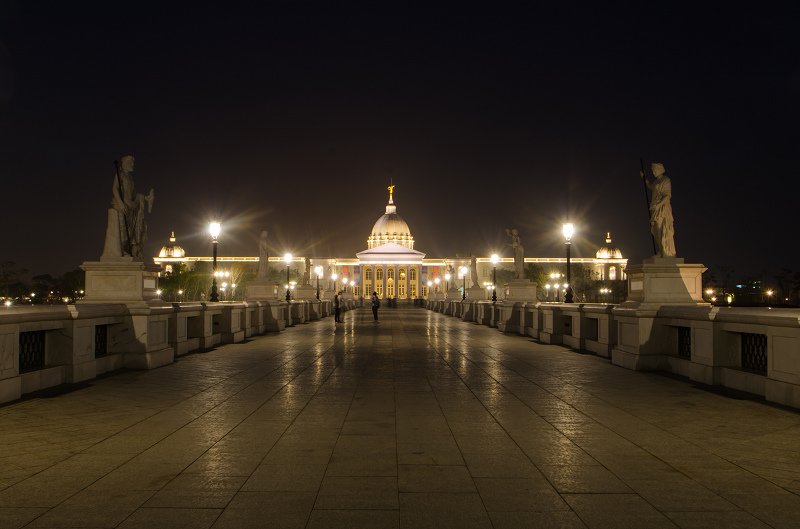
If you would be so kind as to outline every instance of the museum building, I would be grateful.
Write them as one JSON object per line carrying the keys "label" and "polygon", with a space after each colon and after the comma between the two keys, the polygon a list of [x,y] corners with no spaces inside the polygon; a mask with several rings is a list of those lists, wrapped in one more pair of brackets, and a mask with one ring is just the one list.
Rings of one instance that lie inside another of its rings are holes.
{"label": "museum building", "polygon": [[[415,240],[407,223],[398,213],[393,198],[394,186],[390,186],[388,202],[383,215],[375,222],[367,239],[367,249],[357,253],[355,258],[339,257],[326,258],[294,256],[292,266],[297,266],[299,274],[314,279],[314,268],[322,266],[324,289],[329,290],[343,287],[349,289],[356,295],[369,295],[374,291],[382,298],[414,299],[419,297],[427,298],[432,291],[444,292],[450,287],[484,287],[491,284],[493,266],[489,256],[474,258],[479,285],[473,284],[471,270],[473,263],[471,257],[426,258],[426,254],[414,248]],[[627,261],[620,249],[612,245],[611,234],[607,233],[604,245],[598,249],[594,258],[572,258],[571,262],[590,271],[592,279],[613,281],[624,280]],[[177,242],[173,231],[170,236],[168,245],[163,246],[154,261],[162,267],[165,273],[170,273],[175,263],[185,263],[190,269],[195,261],[211,262],[210,256],[189,256]],[[548,271],[548,264],[555,271],[563,271],[567,259],[563,257],[524,257],[524,263],[536,263]],[[221,256],[217,259],[218,269],[235,263],[258,263],[258,256]],[[512,270],[514,266],[513,258],[500,258],[497,268]],[[286,267],[282,257],[269,257],[270,263]],[[465,282],[460,272],[464,267],[468,270]],[[307,261],[311,269],[305,270]]]}

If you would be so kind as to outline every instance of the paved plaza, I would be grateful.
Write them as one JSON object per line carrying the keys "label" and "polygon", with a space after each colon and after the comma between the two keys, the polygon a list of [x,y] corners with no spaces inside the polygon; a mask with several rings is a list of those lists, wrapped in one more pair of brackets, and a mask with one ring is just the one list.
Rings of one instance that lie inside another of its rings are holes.
{"label": "paved plaza", "polygon": [[800,414],[739,395],[723,394],[663,375],[628,371],[600,358],[514,336],[419,308],[381,309],[382,322],[376,325],[368,308],[347,312],[341,326],[328,319],[181,358],[172,365],[150,371],[128,371],[0,407],[0,528],[118,527],[123,528],[523,528],[800,528]]}

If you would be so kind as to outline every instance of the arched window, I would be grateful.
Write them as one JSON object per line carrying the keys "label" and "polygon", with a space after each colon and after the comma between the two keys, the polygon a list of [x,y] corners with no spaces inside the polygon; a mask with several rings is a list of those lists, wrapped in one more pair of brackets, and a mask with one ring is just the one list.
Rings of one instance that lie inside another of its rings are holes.
{"label": "arched window", "polygon": [[382,268],[378,268],[376,271],[376,280],[378,281],[382,281],[383,279],[383,270]]}
{"label": "arched window", "polygon": [[371,267],[370,268],[366,268],[365,275],[365,280],[371,281],[373,278],[373,271]]}
{"label": "arched window", "polygon": [[609,280],[616,280],[617,278],[617,271],[616,267],[612,266],[609,269]]}
{"label": "arched window", "polygon": [[415,281],[417,278],[417,272],[416,268],[411,268],[409,274],[409,278],[411,281]]}
{"label": "arched window", "polygon": [[388,268],[387,271],[387,279],[394,279],[394,269],[392,268]]}

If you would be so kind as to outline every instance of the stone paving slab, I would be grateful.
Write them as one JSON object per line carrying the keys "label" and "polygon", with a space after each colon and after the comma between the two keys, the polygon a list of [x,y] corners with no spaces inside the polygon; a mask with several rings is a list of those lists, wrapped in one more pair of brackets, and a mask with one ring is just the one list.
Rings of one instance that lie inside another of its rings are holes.
{"label": "stone paving slab", "polygon": [[603,359],[515,336],[418,308],[386,309],[376,325],[367,309],[346,312],[343,325],[324,320],[178,359],[176,363],[152,371],[120,372],[84,384],[0,407],[0,528],[271,527],[294,528],[552,527],[567,528],[800,528],[800,414],[753,399],[719,393],[665,375],[627,371]]}

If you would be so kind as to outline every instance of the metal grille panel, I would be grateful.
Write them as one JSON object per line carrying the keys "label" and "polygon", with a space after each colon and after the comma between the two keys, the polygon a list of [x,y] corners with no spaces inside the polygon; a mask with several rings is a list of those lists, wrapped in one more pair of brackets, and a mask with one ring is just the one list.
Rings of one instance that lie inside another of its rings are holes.
{"label": "metal grille panel", "polygon": [[684,358],[691,359],[691,328],[682,326],[678,328],[678,357]]}
{"label": "metal grille panel", "polygon": [[22,373],[43,369],[45,365],[45,331],[30,331],[19,333],[19,372]]}
{"label": "metal grille panel", "polygon": [[762,334],[741,333],[741,363],[742,369],[762,375],[766,375],[768,362],[767,355],[767,336]]}
{"label": "metal grille panel", "polygon": [[106,356],[108,352],[108,325],[95,325],[95,358],[98,358]]}

